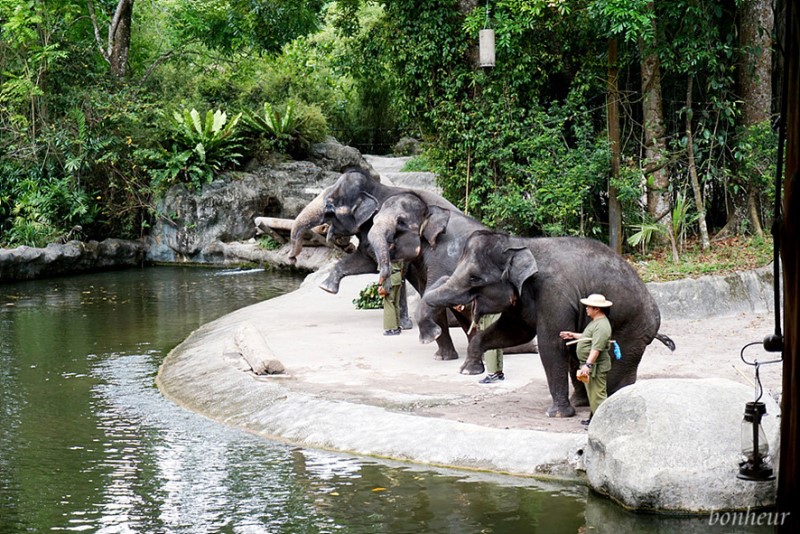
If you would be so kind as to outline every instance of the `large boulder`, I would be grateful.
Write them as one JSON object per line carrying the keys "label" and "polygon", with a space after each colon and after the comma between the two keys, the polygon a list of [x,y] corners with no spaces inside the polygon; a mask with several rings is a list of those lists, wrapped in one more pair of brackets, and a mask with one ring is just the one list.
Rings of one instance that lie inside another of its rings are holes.
{"label": "large boulder", "polygon": [[[775,481],[753,482],[737,478],[741,452],[741,426],[746,402],[754,400],[753,388],[729,380],[715,379],[662,379],[641,381],[620,390],[603,403],[595,415],[589,428],[585,465],[589,485],[596,491],[613,499],[626,508],[645,511],[686,513],[708,513],[721,510],[752,509],[775,505]],[[767,414],[762,422],[772,452],[779,450],[779,407],[769,395],[764,394],[761,399],[766,404]]]}
{"label": "large boulder", "polygon": [[222,261],[221,243],[246,241],[256,236],[255,217],[293,218],[314,198],[328,186],[335,182],[345,169],[353,167],[361,168],[380,179],[358,150],[330,140],[313,146],[308,161],[284,161],[261,166],[245,173],[233,173],[204,186],[200,192],[190,191],[182,185],[176,185],[167,192],[157,205],[158,216],[150,236],[147,260],[155,262],[167,262],[218,263]]}

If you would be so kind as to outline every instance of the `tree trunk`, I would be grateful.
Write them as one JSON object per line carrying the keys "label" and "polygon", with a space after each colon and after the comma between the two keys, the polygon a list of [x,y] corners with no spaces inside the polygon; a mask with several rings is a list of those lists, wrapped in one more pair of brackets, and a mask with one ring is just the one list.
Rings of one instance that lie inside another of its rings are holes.
{"label": "tree trunk", "polygon": [[[739,68],[739,81],[742,100],[742,123],[744,127],[752,126],[770,119],[772,90],[772,40],[771,36],[774,24],[771,0],[753,0],[743,3],[739,15],[739,42],[741,53]],[[745,182],[747,211],[754,233],[759,236],[763,236],[760,214],[757,208],[758,189],[750,184]],[[744,211],[737,203],[738,198],[733,198],[735,208],[730,215],[737,216]]]}
{"label": "tree trunk", "polygon": [[92,0],[87,0],[87,6],[94,30],[95,39],[102,55],[109,64],[111,74],[120,79],[127,74],[128,61],[130,48],[133,8],[135,0],[119,0],[113,16],[109,24],[107,35],[107,41],[104,43],[100,36],[100,29],[93,2]]}
{"label": "tree trunk", "polygon": [[111,74],[119,78],[123,78],[127,73],[128,62],[131,38],[132,17],[134,0],[119,0],[114,17],[109,28],[109,36],[110,56],[109,58]]}
{"label": "tree trunk", "polygon": [[688,168],[692,187],[694,195],[695,204],[698,214],[698,221],[700,229],[702,250],[707,250],[710,246],[710,242],[707,227],[706,216],[702,191],[698,178],[693,148],[692,111],[692,105],[693,77],[689,75],[687,84],[686,107],[686,127]]}
{"label": "tree trunk", "polygon": [[620,129],[617,55],[617,40],[613,38],[609,40],[608,57],[608,86],[607,107],[608,135],[611,152],[611,175],[608,188],[609,202],[609,246],[618,253],[622,253],[622,241],[623,237],[622,226],[622,212],[620,203],[617,197],[617,189],[611,184],[619,175],[621,148],[620,141]]}
{"label": "tree trunk", "polygon": [[[669,181],[669,172],[667,166],[661,164],[665,156],[666,148],[660,68],[660,59],[652,47],[648,47],[642,38],[639,42],[641,60],[641,79],[643,103],[643,134],[645,150],[646,167],[656,168],[651,175],[647,176],[646,195],[648,213],[654,220],[658,220],[665,226],[671,224],[670,204],[668,195]],[[647,5],[650,10],[654,10],[653,1]],[[656,22],[653,21],[654,33]]]}

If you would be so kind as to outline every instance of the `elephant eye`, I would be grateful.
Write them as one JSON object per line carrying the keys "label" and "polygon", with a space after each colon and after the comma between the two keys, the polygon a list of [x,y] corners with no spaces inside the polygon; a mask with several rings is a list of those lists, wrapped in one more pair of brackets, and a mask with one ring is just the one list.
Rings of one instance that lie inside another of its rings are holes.
{"label": "elephant eye", "polygon": [[478,285],[482,282],[482,278],[476,275],[471,275],[469,278],[469,283],[472,285]]}

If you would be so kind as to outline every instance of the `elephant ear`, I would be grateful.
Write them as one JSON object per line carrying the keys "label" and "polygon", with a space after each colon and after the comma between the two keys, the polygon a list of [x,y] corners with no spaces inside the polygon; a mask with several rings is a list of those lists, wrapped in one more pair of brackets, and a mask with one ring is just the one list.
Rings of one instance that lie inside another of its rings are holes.
{"label": "elephant ear", "polygon": [[506,254],[506,262],[503,277],[509,280],[515,287],[518,293],[521,293],[523,285],[527,279],[535,275],[538,271],[538,267],[533,253],[527,247],[513,247],[505,250]]}
{"label": "elephant ear", "polygon": [[352,214],[357,228],[361,226],[366,222],[378,211],[379,203],[375,197],[365,192],[361,192],[353,206]]}
{"label": "elephant ear", "polygon": [[438,236],[445,232],[450,216],[450,211],[438,206],[429,206],[429,213],[422,226],[421,233],[424,239],[434,248]]}

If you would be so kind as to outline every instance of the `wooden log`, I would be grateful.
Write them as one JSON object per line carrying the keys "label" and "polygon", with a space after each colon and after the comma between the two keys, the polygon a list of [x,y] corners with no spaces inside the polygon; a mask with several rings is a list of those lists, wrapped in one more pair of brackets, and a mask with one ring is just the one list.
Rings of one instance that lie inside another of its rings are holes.
{"label": "wooden log", "polygon": [[285,372],[285,367],[276,357],[263,335],[251,324],[246,321],[235,333],[234,338],[239,351],[250,366],[255,375],[274,374],[280,374]]}

